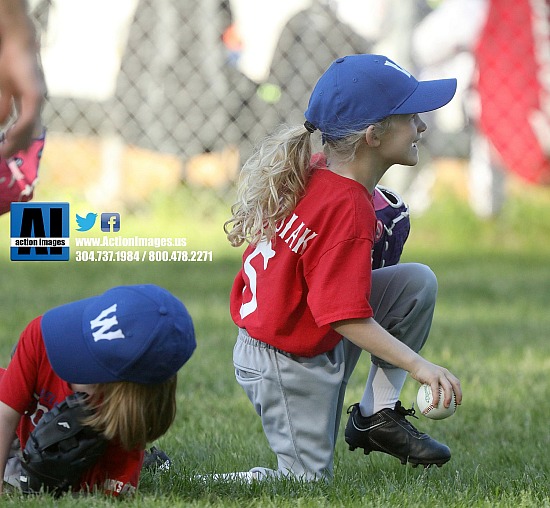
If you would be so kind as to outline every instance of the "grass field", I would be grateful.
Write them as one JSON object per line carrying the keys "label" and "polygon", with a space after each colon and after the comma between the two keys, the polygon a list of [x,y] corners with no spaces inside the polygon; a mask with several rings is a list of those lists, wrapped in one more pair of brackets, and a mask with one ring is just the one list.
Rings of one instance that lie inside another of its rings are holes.
{"label": "grass field", "polygon": [[[151,207],[125,218],[125,234],[187,237],[189,249],[212,250],[214,261],[201,263],[140,262],[120,263],[9,262],[8,247],[9,216],[0,217],[0,278],[1,284],[0,363],[5,365],[17,336],[27,321],[55,305],[103,291],[112,285],[150,282],[162,285],[183,299],[194,319],[198,344],[196,353],[179,375],[177,422],[157,444],[173,458],[174,466],[169,472],[143,473],[139,494],[122,505],[136,507],[216,506],[309,507],[317,506],[468,507],[494,506],[505,507],[550,506],[550,432],[548,423],[550,390],[550,218],[550,192],[535,189],[528,200],[513,192],[500,219],[484,222],[477,220],[462,200],[443,195],[426,215],[413,219],[413,231],[402,260],[427,262],[438,276],[440,291],[432,332],[423,354],[429,359],[448,367],[461,378],[465,401],[452,418],[443,421],[415,420],[416,426],[451,446],[453,459],[442,468],[414,469],[382,454],[349,453],[343,439],[344,417],[336,450],[334,482],[311,484],[288,481],[270,481],[254,485],[196,480],[194,475],[245,470],[258,465],[275,467],[275,460],[262,433],[260,422],[234,378],[231,357],[236,332],[228,314],[228,293],[239,264],[239,252],[226,246],[221,228],[225,211],[213,202],[204,208],[193,205],[185,192],[154,202]],[[4,506],[110,506],[115,501],[103,498],[23,499],[17,494],[8,494],[0,500]],[[348,404],[358,401],[368,372],[368,359],[365,355],[354,373],[347,395]],[[418,385],[409,378],[402,394],[404,405],[411,406]]]}

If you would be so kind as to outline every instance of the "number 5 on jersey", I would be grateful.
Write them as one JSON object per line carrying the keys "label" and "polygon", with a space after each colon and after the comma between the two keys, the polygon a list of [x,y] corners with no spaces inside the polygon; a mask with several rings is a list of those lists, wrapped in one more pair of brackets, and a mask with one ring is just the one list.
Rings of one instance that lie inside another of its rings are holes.
{"label": "number 5 on jersey", "polygon": [[[241,319],[243,319],[252,313],[257,309],[257,274],[256,270],[251,263],[253,259],[259,255],[263,256],[263,269],[266,270],[270,259],[275,256],[275,252],[271,246],[271,242],[265,242],[263,241],[258,243],[255,249],[246,259],[243,266],[244,273],[245,273],[249,280],[249,288],[252,295],[251,300],[241,305],[240,312]],[[243,290],[246,290],[246,285]]]}

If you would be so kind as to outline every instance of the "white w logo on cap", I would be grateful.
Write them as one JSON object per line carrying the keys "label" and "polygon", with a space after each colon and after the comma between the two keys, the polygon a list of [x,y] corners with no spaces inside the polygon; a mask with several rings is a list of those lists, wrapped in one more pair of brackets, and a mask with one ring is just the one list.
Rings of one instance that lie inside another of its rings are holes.
{"label": "white w logo on cap", "polygon": [[411,76],[411,74],[401,67],[393,62],[386,60],[384,64],[385,65],[392,67],[406,75],[406,76],[410,78]]}
{"label": "white w logo on cap", "polygon": [[[125,338],[124,334],[120,328],[110,331],[115,325],[118,325],[116,314],[108,317],[110,313],[115,313],[117,308],[117,304],[113,304],[112,306],[104,310],[94,319],[90,321],[91,328],[94,341],[105,340],[109,340]],[[96,328],[100,329],[93,331]]]}

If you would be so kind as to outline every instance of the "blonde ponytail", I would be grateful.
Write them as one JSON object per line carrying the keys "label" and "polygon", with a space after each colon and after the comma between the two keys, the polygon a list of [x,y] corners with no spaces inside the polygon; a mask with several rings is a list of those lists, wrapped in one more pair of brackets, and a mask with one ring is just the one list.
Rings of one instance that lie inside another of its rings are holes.
{"label": "blonde ponytail", "polygon": [[267,138],[244,164],[241,172],[236,201],[232,208],[232,218],[224,224],[224,229],[232,246],[239,246],[246,242],[254,244],[262,240],[269,241],[274,234],[277,223],[292,211],[304,193],[310,175],[310,162],[312,151],[309,131],[302,126],[297,127],[283,127]]}

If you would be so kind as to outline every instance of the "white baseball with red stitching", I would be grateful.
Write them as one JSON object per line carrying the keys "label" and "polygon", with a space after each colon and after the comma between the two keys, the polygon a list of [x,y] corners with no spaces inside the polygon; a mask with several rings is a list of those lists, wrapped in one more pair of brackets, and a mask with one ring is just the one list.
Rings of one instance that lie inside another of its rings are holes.
{"label": "white baseball with red stitching", "polygon": [[417,406],[423,415],[431,419],[438,420],[444,419],[454,414],[456,410],[456,401],[454,392],[453,391],[451,403],[448,408],[444,407],[443,402],[444,396],[442,387],[439,388],[440,395],[438,405],[434,407],[432,392],[430,385],[424,384],[420,386],[417,395]]}

